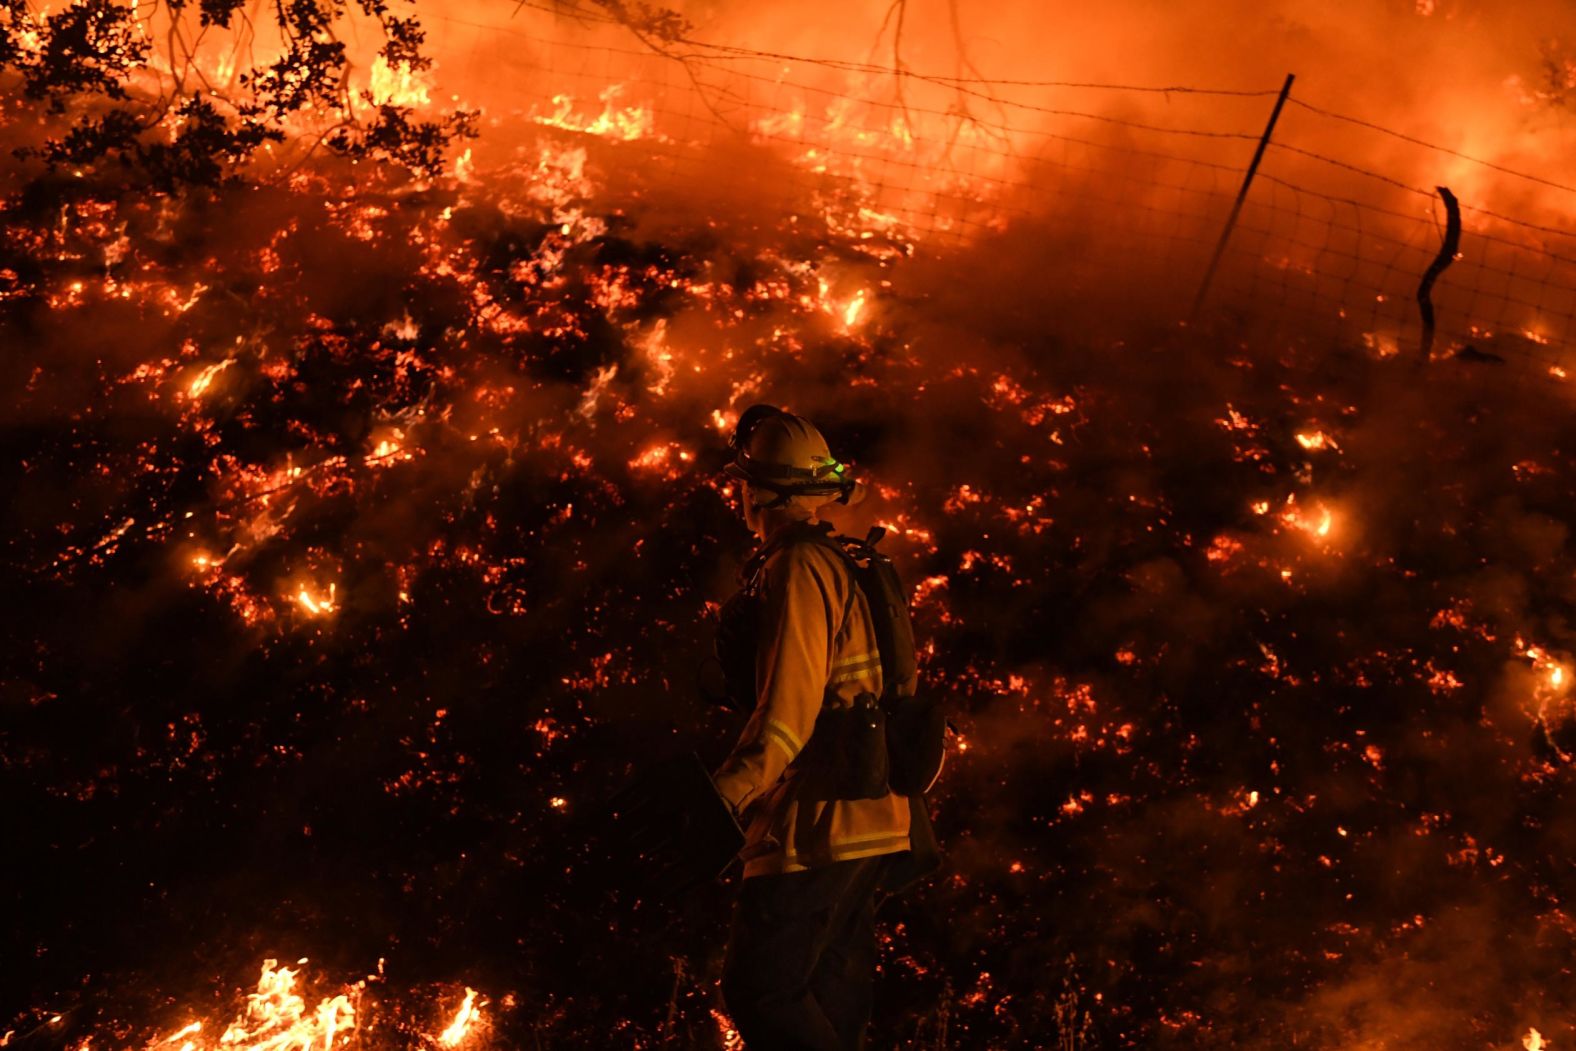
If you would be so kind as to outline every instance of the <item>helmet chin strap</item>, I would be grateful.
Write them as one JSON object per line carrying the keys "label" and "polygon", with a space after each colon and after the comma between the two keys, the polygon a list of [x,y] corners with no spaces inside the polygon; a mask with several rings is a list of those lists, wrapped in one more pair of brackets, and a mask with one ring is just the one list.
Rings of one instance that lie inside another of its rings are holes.
{"label": "helmet chin strap", "polygon": [[851,480],[839,478],[836,484],[836,492],[828,491],[829,486],[802,486],[788,485],[780,486],[757,480],[751,480],[748,484],[748,489],[765,490],[775,494],[775,498],[769,503],[750,503],[753,510],[769,510],[785,506],[794,495],[825,495],[829,501],[848,505],[857,485]]}
{"label": "helmet chin strap", "polygon": [[753,490],[764,489],[775,494],[774,499],[767,503],[757,503],[752,500],[750,505],[752,509],[757,511],[772,510],[786,505],[793,494],[790,490],[766,486],[751,482],[749,488]]}

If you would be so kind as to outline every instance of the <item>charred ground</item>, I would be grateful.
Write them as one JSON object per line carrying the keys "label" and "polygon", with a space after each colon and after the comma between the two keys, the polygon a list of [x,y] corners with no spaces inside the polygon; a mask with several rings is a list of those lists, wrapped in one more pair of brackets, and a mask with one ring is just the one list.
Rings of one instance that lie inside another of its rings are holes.
{"label": "charred ground", "polygon": [[933,803],[948,870],[887,910],[875,1046],[1513,1047],[1531,1027],[1570,1040],[1570,777],[1572,427],[1565,384],[1484,361],[1410,362],[1247,315],[1191,330],[1145,321],[1131,299],[1143,262],[1124,281],[1032,223],[945,248],[828,223],[828,206],[772,184],[773,160],[746,150],[772,197],[715,198],[674,180],[659,150],[549,127],[485,174],[429,180],[342,158],[281,181],[157,192],[98,174],[40,176],[6,200],[3,252],[5,635],[0,752],[9,851],[4,958],[19,962],[0,1010],[17,1046],[143,1046],[201,1016],[223,1020],[261,959],[305,957],[328,992],[372,972],[358,1046],[434,1045],[464,986],[482,989],[497,1046],[725,1042],[715,985],[729,896],[702,893],[672,912],[641,902],[601,857],[594,816],[636,761],[692,741],[716,760],[739,728],[695,699],[694,668],[747,543],[719,470],[734,416],[763,398],[812,416],[876,491],[839,523],[852,533],[878,521],[914,592],[929,685],[947,694],[958,739]]}

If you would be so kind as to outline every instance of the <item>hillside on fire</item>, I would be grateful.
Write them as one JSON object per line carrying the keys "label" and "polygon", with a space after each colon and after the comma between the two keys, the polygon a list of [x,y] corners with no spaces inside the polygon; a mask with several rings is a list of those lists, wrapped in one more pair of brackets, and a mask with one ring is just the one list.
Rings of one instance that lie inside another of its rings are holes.
{"label": "hillside on fire", "polygon": [[946,762],[925,797],[943,863],[878,910],[871,1049],[1576,1049],[1576,61],[1576,11],[1563,1],[1415,0],[972,5],[946,0],[748,4],[714,0],[0,0],[0,576],[9,626],[0,637],[0,1048],[141,1051],[748,1047],[721,986],[741,867],[678,896],[650,894],[609,831],[609,803],[655,759],[694,752],[713,770],[761,720],[708,702],[699,674],[756,543],[731,438],[756,403],[812,420],[865,498],[823,509],[841,535],[877,532],[907,591],[922,691],[946,713]]}

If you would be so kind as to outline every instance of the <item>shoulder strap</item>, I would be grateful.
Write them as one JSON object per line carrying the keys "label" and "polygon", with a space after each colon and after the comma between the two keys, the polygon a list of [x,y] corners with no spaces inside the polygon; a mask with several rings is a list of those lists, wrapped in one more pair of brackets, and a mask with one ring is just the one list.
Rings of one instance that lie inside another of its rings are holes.
{"label": "shoulder strap", "polygon": [[863,594],[869,611],[884,679],[884,689],[895,689],[912,680],[917,668],[906,593],[889,559],[875,548],[887,530],[876,526],[862,539],[833,535],[828,524],[806,525],[786,534],[758,557],[764,562],[773,552],[790,543],[810,542],[835,551],[849,571],[852,584],[844,610],[842,628],[851,612],[855,594]]}
{"label": "shoulder strap", "polygon": [[[787,527],[752,556],[741,570],[741,577],[746,587],[754,585],[767,561],[777,552],[796,543],[812,543],[835,552],[850,571],[850,586],[836,635],[841,632],[851,614],[855,594],[864,592],[857,566],[849,548],[850,544],[859,543],[833,534],[831,523],[810,523],[806,522]],[[866,594],[867,604],[871,597]]]}
{"label": "shoulder strap", "polygon": [[814,542],[841,550],[841,545],[830,537],[831,524],[805,522],[787,526],[768,542],[755,552],[740,570],[741,580],[747,584],[754,581],[768,560],[779,551],[793,544],[803,542]]}
{"label": "shoulder strap", "polygon": [[[838,633],[845,627],[852,611],[856,595],[864,595],[869,616],[877,616],[876,601],[865,582],[865,573],[859,562],[862,558],[868,565],[876,554],[871,539],[859,540],[832,533],[830,524],[822,523],[819,527],[809,530],[798,539],[802,542],[811,542],[835,552],[848,571],[850,584]],[[881,631],[874,630],[878,653],[883,670],[887,667],[890,655],[881,648]],[[872,534],[877,540],[884,530],[872,529]]]}

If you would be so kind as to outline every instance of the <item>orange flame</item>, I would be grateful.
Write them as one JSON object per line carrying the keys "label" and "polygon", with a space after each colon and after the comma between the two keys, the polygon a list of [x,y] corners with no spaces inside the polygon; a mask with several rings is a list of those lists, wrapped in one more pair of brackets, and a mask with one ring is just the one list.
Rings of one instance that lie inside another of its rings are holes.
{"label": "orange flame", "polygon": [[375,104],[384,104],[406,108],[430,105],[429,90],[420,73],[404,62],[390,64],[384,56],[380,55],[374,59],[370,69],[368,89]]}
{"label": "orange flame", "polygon": [[1311,513],[1304,513],[1297,508],[1295,495],[1288,498],[1286,506],[1279,517],[1285,524],[1305,532],[1322,540],[1330,538],[1334,525],[1334,514],[1326,505],[1316,504]]}
{"label": "orange flame", "polygon": [[601,113],[592,119],[576,114],[576,101],[570,94],[556,94],[552,99],[555,109],[551,115],[534,117],[537,123],[562,129],[616,140],[627,141],[656,137],[653,111],[646,107],[640,106],[621,107],[616,104],[623,92],[623,85],[612,85],[598,94],[603,106]]}
{"label": "orange flame", "polygon": [[320,593],[314,596],[304,584],[299,590],[296,596],[297,601],[310,615],[317,616],[331,614],[336,608],[336,595],[337,585],[330,584],[326,595]]}
{"label": "orange flame", "polygon": [[866,292],[861,289],[849,302],[843,311],[842,319],[845,329],[852,329],[858,321],[864,309],[866,297]]}
{"label": "orange flame", "polygon": [[234,363],[234,359],[225,359],[224,361],[202,368],[187,386],[187,393],[189,397],[195,399],[201,397],[210,387],[218,375]]}
{"label": "orange flame", "polygon": [[1323,451],[1329,449],[1340,449],[1335,440],[1322,430],[1315,430],[1310,432],[1299,432],[1296,436],[1296,440],[1303,449],[1309,451]]}
{"label": "orange flame", "polygon": [[150,1044],[149,1049],[179,1046],[180,1051],[208,1051],[221,1048],[231,1051],[331,1051],[337,1040],[342,1047],[349,1033],[356,1028],[355,1010],[348,995],[342,994],[324,999],[311,1011],[296,990],[297,970],[279,967],[276,959],[266,959],[255,993],[248,994],[246,1007],[215,1042],[200,1042],[196,1039],[203,1029],[202,1021],[192,1022],[169,1036]]}
{"label": "orange flame", "polygon": [[473,1023],[479,1020],[481,1004],[476,1001],[477,991],[467,986],[464,1000],[450,1024],[439,1037],[439,1042],[448,1047],[455,1047],[465,1040]]}

